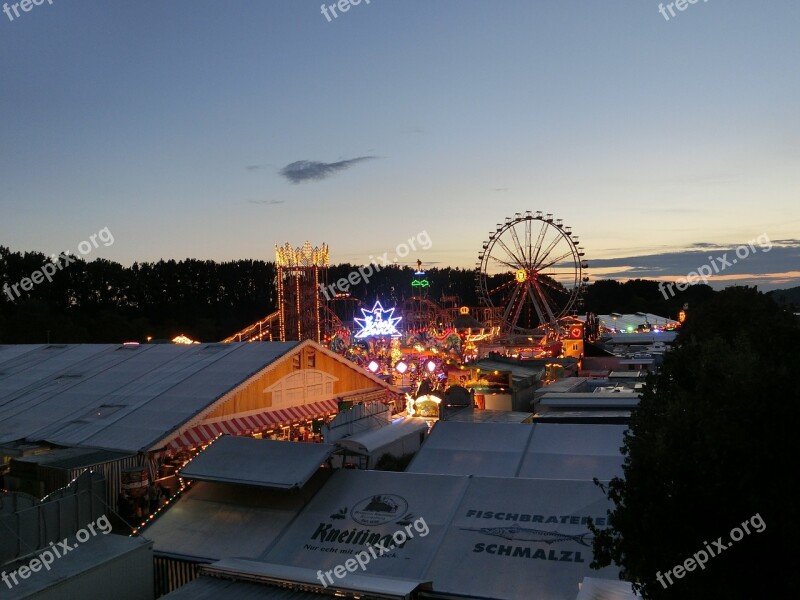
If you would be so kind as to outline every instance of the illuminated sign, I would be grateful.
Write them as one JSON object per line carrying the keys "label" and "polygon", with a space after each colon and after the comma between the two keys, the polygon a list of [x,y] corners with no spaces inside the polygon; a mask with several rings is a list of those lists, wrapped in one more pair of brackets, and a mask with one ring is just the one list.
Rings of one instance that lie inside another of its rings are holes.
{"label": "illuminated sign", "polygon": [[360,339],[372,336],[401,335],[395,326],[401,321],[402,317],[392,317],[396,308],[384,309],[380,302],[376,302],[372,310],[360,309],[364,318],[353,318],[361,329],[354,337]]}
{"label": "illuminated sign", "polygon": [[429,287],[430,285],[429,281],[426,279],[422,279],[424,280],[413,280],[411,285],[413,286],[411,287]]}
{"label": "illuminated sign", "polygon": [[526,281],[528,277],[526,271],[521,269],[516,271],[515,276],[517,282],[522,283]]}
{"label": "illuminated sign", "polygon": [[468,315],[470,311],[469,307],[465,306],[463,306],[459,308],[459,311],[461,315]]}

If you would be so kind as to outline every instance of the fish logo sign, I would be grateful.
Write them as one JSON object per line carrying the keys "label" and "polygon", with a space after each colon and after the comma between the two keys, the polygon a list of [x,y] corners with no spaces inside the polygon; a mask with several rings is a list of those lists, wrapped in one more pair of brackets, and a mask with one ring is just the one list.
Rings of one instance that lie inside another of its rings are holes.
{"label": "fish logo sign", "polygon": [[591,533],[569,535],[555,531],[542,530],[522,527],[517,523],[510,527],[488,528],[460,528],[466,531],[476,531],[483,534],[503,538],[509,540],[525,541],[550,544],[571,541],[589,547],[591,544],[587,541],[593,538]]}

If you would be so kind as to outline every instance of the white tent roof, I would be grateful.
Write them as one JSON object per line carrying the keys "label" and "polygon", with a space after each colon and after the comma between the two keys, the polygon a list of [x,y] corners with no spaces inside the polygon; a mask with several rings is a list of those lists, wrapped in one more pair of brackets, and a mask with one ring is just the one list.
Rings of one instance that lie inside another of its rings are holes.
{"label": "white tent roof", "polygon": [[257,439],[246,437],[225,435],[219,438],[184,467],[180,474],[187,479],[234,483],[262,487],[284,489],[303,486],[314,474],[335,449],[334,445]]}
{"label": "white tent roof", "polygon": [[570,424],[538,423],[534,424],[445,422],[439,421],[409,466],[406,472],[509,477],[591,480],[595,477],[605,481],[621,473],[622,457],[620,451],[626,426],[609,424]]}
{"label": "white tent roof", "polygon": [[598,579],[590,577],[585,577],[580,590],[575,600],[639,600],[641,597],[634,594],[630,583],[623,581],[617,581],[605,579]]}
{"label": "white tent roof", "polygon": [[177,557],[194,557],[210,561],[234,556],[252,558],[260,556],[274,541],[300,510],[313,493],[307,489],[286,491],[252,488],[246,489],[239,486],[205,482],[198,482],[182,495],[174,506],[165,511],[142,532],[145,538],[154,541],[154,552]]}
{"label": "white tent roof", "polygon": [[621,476],[623,459],[620,449],[623,444],[623,435],[628,426],[607,424],[549,424],[537,423],[531,441],[518,472],[516,476],[534,478],[591,480],[595,477],[602,480],[608,480],[615,476]]}
{"label": "white tent roof", "polygon": [[148,450],[233,389],[296,346],[298,342],[177,345],[173,344],[123,345],[94,345],[0,346],[0,444],[17,440],[44,441],[63,446],[81,446],[134,452]]}
{"label": "white tent roof", "polygon": [[[590,516],[603,525],[610,504],[593,482],[427,475],[374,471],[340,470],[286,529],[276,544],[260,560],[303,569],[329,571],[366,547],[370,536],[390,536],[409,527],[412,534],[401,547],[394,547],[368,564],[368,575],[404,578],[413,581],[432,581],[434,592],[513,600],[521,598],[573,598],[584,576],[617,578],[618,570],[611,568],[591,572],[591,535],[585,523]],[[334,586],[348,587],[347,577]]]}
{"label": "white tent roof", "polygon": [[407,472],[461,475],[488,475],[500,477],[514,477],[516,473],[533,429],[533,425],[512,423],[480,423],[445,421],[437,421],[431,433],[406,470]]}
{"label": "white tent roof", "polygon": [[399,440],[415,433],[422,434],[427,433],[428,423],[425,419],[407,417],[382,427],[357,433],[351,436],[337,440],[336,445],[358,453],[370,454]]}

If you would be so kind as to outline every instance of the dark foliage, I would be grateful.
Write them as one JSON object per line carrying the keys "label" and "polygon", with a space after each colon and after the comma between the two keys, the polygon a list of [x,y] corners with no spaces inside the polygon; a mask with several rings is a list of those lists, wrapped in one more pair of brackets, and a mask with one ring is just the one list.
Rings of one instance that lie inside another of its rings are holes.
{"label": "dark foliage", "polygon": [[[605,488],[614,506],[607,529],[595,529],[595,567],[620,564],[623,578],[635,582],[647,598],[721,598],[751,599],[799,597],[799,578],[789,561],[800,527],[796,512],[796,463],[800,449],[796,428],[800,415],[800,355],[795,348],[800,330],[791,315],[753,288],[729,288],[691,312],[678,339],[678,347],[669,353],[660,374],[649,379],[639,408],[633,416],[623,450],[625,456],[624,479],[615,479]],[[678,565],[719,538],[730,544],[730,531],[758,514],[767,526],[763,533],[751,533],[708,561],[706,568],[690,571],[665,589],[655,578]]]}

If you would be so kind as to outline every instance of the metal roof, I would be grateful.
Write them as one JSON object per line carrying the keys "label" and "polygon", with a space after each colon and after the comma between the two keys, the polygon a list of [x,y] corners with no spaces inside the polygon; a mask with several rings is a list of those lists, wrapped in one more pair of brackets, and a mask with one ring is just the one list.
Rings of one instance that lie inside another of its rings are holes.
{"label": "metal roof", "polygon": [[16,440],[43,441],[62,446],[81,446],[133,452],[148,450],[212,405],[219,399],[295,347],[300,342],[263,342],[255,344],[244,343],[183,345],[163,344],[133,346],[121,345],[93,345],[0,346],[0,444]]}
{"label": "metal roof", "polygon": [[336,448],[330,444],[324,444],[256,439],[246,437],[225,435],[219,438],[180,470],[181,475],[188,479],[231,483],[270,488],[285,489],[304,486]]}

